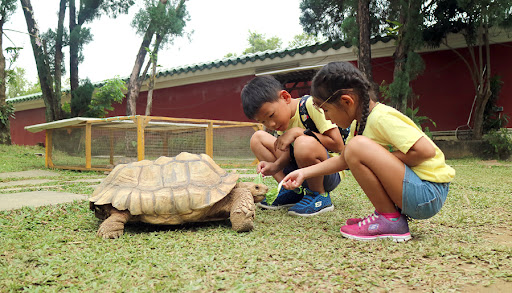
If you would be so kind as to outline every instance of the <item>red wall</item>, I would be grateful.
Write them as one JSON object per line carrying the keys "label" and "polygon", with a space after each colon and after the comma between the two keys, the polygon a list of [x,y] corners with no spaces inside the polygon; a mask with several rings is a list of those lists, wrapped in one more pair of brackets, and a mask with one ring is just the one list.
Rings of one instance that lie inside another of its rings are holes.
{"label": "red wall", "polygon": [[15,111],[15,118],[10,118],[10,122],[11,138],[13,144],[20,145],[34,145],[45,142],[45,132],[32,133],[25,130],[24,127],[27,126],[38,124],[46,122],[45,117],[45,108],[40,108],[38,109],[34,109],[22,111]]}
{"label": "red wall", "polygon": [[[425,64],[425,71],[419,78],[412,83],[415,94],[421,98],[416,101],[414,106],[419,108],[418,115],[427,116],[437,124],[436,128],[429,126],[431,131],[448,130],[453,130],[460,126],[466,125],[473,101],[475,90],[467,68],[463,61],[451,50],[422,53]],[[240,93],[243,87],[254,75],[235,78],[206,82],[156,90],[153,96],[152,116],[224,120],[237,121],[248,121],[243,112],[241,104]],[[512,42],[491,46],[492,65],[493,75],[501,75],[504,83],[502,88],[498,105],[504,107],[504,113],[512,117],[512,57]],[[44,141],[44,133],[33,134],[24,130],[23,126],[36,124],[45,122],[44,115],[44,109],[31,110],[16,112],[16,119],[11,120],[11,133],[13,143],[32,145]],[[394,60],[390,57],[372,59],[374,79],[379,84],[384,80],[388,83],[392,82],[393,76]],[[146,106],[147,92],[140,94],[137,104],[137,114],[144,115]],[[115,110],[108,116],[124,116],[126,112],[126,102],[115,105]],[[468,50],[459,50],[463,55],[468,55]],[[292,92],[293,97],[297,97],[300,93]],[[512,128],[512,118],[508,126]],[[306,93],[301,91],[301,95]]]}
{"label": "red wall", "polygon": [[[242,77],[207,82],[196,84],[191,84],[170,88],[155,90],[153,94],[153,104],[151,112],[151,116],[158,116],[184,118],[209,119],[235,121],[248,121],[243,112],[241,103],[240,94],[243,87],[254,76],[246,76]],[[144,92],[139,95],[137,102],[137,115],[145,115],[147,92]],[[109,116],[122,116],[126,115],[126,101],[121,105],[116,105],[115,109]]]}
{"label": "red wall", "polygon": [[[420,109],[418,114],[427,116],[436,122],[437,127],[430,130],[453,130],[460,126],[466,125],[470,114],[474,99],[476,90],[467,67],[463,61],[453,51],[447,50],[421,54],[426,64],[425,72],[413,84],[414,91],[421,96],[416,104]],[[504,107],[503,113],[512,116],[512,57],[512,43],[491,45],[491,75],[500,75],[503,84],[497,104]],[[470,60],[468,50],[458,50],[465,56]],[[512,128],[512,120],[507,126]]]}

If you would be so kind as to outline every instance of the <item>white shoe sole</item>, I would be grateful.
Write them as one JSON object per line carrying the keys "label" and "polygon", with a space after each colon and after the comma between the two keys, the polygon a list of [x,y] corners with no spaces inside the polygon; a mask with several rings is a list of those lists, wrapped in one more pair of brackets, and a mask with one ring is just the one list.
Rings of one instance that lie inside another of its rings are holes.
{"label": "white shoe sole", "polygon": [[326,212],[333,211],[334,209],[334,205],[331,205],[317,212],[309,214],[301,214],[294,211],[288,211],[288,214],[292,216],[296,216],[309,217],[318,215]]}
{"label": "white shoe sole", "polygon": [[271,210],[275,210],[288,209],[288,208],[293,206],[296,204],[291,204],[275,206],[264,205],[260,203],[256,203],[256,207],[257,206],[263,209]]}
{"label": "white shoe sole", "polygon": [[394,234],[392,235],[384,235],[369,237],[365,237],[357,236],[345,233],[341,231],[339,232],[345,237],[351,239],[363,241],[369,241],[379,239],[390,239],[394,241],[395,242],[404,242],[409,240],[412,238],[410,234],[409,233],[401,235]]}

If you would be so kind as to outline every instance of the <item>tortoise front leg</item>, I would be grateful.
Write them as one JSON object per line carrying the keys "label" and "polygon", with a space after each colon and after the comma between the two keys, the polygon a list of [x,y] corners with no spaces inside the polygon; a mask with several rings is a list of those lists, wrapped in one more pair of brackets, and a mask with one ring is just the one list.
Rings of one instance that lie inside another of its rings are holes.
{"label": "tortoise front leg", "polygon": [[124,231],[124,227],[125,223],[127,223],[131,216],[128,210],[121,211],[116,209],[112,207],[110,212],[110,216],[101,224],[98,230],[97,235],[103,238],[112,238],[110,239],[118,238],[122,235]]}
{"label": "tortoise front leg", "polygon": [[253,196],[249,190],[245,188],[236,188],[232,190],[233,204],[231,208],[230,215],[230,220],[234,231],[241,232],[251,231],[254,227],[255,210],[255,206]]}

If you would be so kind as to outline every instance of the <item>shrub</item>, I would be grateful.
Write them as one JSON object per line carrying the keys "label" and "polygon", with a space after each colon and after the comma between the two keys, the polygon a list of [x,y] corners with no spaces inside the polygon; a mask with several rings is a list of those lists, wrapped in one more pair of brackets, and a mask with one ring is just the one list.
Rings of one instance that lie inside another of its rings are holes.
{"label": "shrub", "polygon": [[484,153],[497,157],[502,160],[506,160],[511,156],[512,152],[512,136],[506,128],[502,128],[498,130],[492,130],[488,132],[488,133],[484,135],[483,140],[487,143],[487,147]]}

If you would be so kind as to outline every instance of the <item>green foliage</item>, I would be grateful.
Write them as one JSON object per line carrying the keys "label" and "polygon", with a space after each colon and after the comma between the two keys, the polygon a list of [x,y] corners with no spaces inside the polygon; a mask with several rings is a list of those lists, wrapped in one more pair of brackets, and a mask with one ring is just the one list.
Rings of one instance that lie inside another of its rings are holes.
{"label": "green foliage", "polygon": [[430,16],[423,33],[423,39],[431,46],[436,47],[440,46],[448,34],[453,33],[462,33],[465,37],[468,46],[474,46],[481,42],[481,36],[483,32],[482,27],[500,27],[506,30],[512,27],[512,0],[484,1],[452,0],[437,0],[435,5],[428,5],[426,13]]}
{"label": "green foliage", "polygon": [[78,117],[83,115],[91,101],[92,95],[95,88],[88,78],[72,93],[71,102],[71,113],[72,117]]}
{"label": "green foliage", "polygon": [[23,96],[29,84],[25,77],[25,68],[17,67],[11,70],[6,70],[7,81],[6,86],[6,94],[7,98],[11,98],[19,96]]}
{"label": "green foliage", "polygon": [[[268,50],[273,50],[280,49],[282,45],[281,39],[277,37],[266,38],[264,34],[249,31],[248,41],[251,46],[247,48],[241,53],[244,54],[262,52]],[[324,39],[320,37],[306,33],[302,33],[294,36],[293,40],[289,41],[288,47],[294,48],[311,45],[324,41]],[[238,57],[238,54],[230,52],[225,55],[224,58]]]}
{"label": "green foliage", "polygon": [[405,113],[418,127],[424,131],[426,135],[432,138],[432,134],[430,131],[429,127],[427,127],[423,128],[422,125],[427,122],[430,122],[435,127],[437,127],[436,123],[433,120],[426,116],[418,116],[417,114],[419,110],[419,107],[417,107],[413,109],[411,108],[407,108]]}
{"label": "green foliage", "polygon": [[[40,36],[41,40],[44,42],[46,50],[46,58],[48,59],[51,73],[54,77],[55,73],[55,64],[56,46],[57,32],[49,28],[45,33],[41,33]],[[68,46],[70,41],[70,37],[66,28],[63,29],[62,44],[63,47]],[[61,63],[61,74],[63,75],[66,73],[65,68],[65,58],[62,58]],[[88,43],[92,40],[92,36],[89,31],[87,31],[88,35],[85,40],[84,44]],[[80,55],[80,60],[83,60],[83,56]],[[86,32],[82,32],[82,34],[86,34]],[[75,32],[76,35],[80,33]],[[83,45],[79,48],[83,48]]]}
{"label": "green foliage", "polygon": [[184,3],[182,7],[178,7],[177,1],[168,1],[165,7],[159,0],[145,0],[145,8],[143,8],[137,12],[131,24],[136,30],[139,35],[144,35],[148,29],[153,30],[154,32],[162,37],[162,44],[171,44],[173,40],[176,36],[182,36],[185,32],[185,27],[187,22],[190,18]]}
{"label": "green foliage", "polygon": [[5,126],[9,125],[9,118],[14,118],[14,106],[10,103],[6,103],[2,105],[0,105],[0,124],[5,127]]}
{"label": "green foliage", "polygon": [[[347,1],[329,0],[302,0],[300,4],[301,15],[299,19],[301,25],[306,33],[316,35],[321,35],[333,40],[342,40],[350,43],[354,45],[358,44],[359,27],[356,23],[356,15],[358,8],[358,1],[352,0]],[[385,35],[386,29],[389,25],[386,21],[388,19],[396,19],[399,11],[396,7],[395,1],[370,1],[370,5],[369,9],[370,15],[370,36],[373,37]]]}
{"label": "green foliage", "polygon": [[102,118],[106,116],[108,112],[114,110],[112,105],[114,102],[121,103],[124,97],[123,91],[127,89],[124,81],[118,77],[114,78],[106,81],[105,85],[104,85],[95,92],[93,96],[87,111],[85,114],[88,117],[97,117]]}
{"label": "green foliage", "polygon": [[295,47],[299,47],[311,45],[324,41],[324,39],[311,34],[303,33],[301,34],[295,35],[292,41],[290,41],[288,47],[295,48]]}
{"label": "green foliage", "polygon": [[[75,28],[70,34],[69,39],[69,43],[74,43],[78,44],[78,62],[79,64],[83,62],[84,58],[83,53],[84,46],[89,43],[93,40],[93,36],[91,32],[90,33],[90,28],[82,27],[80,27],[80,29]],[[53,50],[53,54],[55,53]]]}
{"label": "green foliage", "polygon": [[5,24],[10,17],[14,12],[15,12],[18,0],[1,0],[0,3],[0,21]]}
{"label": "green foliage", "polygon": [[11,144],[10,125],[9,118],[14,118],[14,108],[12,104],[10,103],[6,103],[0,106],[0,144]]}
{"label": "green foliage", "polygon": [[489,145],[485,151],[485,153],[492,155],[500,159],[505,160],[511,157],[512,151],[512,135],[506,128],[502,128],[498,130],[493,129],[491,130],[483,136],[483,140]]}
{"label": "green foliage", "polygon": [[[278,188],[276,187],[274,188],[269,188],[269,189],[265,195],[265,200],[267,203],[267,204],[271,205],[277,197],[278,193]],[[253,182],[257,184],[262,184],[263,182],[263,178],[261,174],[260,172]]]}
{"label": "green foliage", "polygon": [[385,94],[390,100],[392,105],[403,112],[403,105],[407,105],[407,101],[413,101],[416,97],[410,84],[410,82],[416,79],[424,70],[424,63],[420,55],[415,52],[411,51],[407,54],[407,59],[400,61],[394,61],[397,62],[405,62],[404,70],[399,70],[394,72],[394,77],[393,82],[389,85],[386,93]]}
{"label": "green foliage", "polygon": [[484,133],[486,133],[493,129],[497,130],[507,125],[509,120],[509,116],[501,113],[500,109],[503,108],[497,107],[497,103],[503,83],[500,76],[494,75],[490,81],[491,95],[485,107],[484,114],[483,125],[483,129]]}
{"label": "green foliage", "polygon": [[247,40],[250,46],[250,47],[244,50],[242,54],[247,54],[251,53],[262,52],[268,50],[275,50],[281,48],[282,42],[280,38],[275,36],[268,38],[263,34],[255,32],[249,31],[249,35]]}

